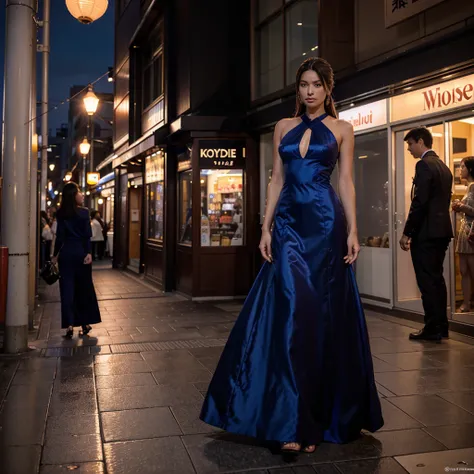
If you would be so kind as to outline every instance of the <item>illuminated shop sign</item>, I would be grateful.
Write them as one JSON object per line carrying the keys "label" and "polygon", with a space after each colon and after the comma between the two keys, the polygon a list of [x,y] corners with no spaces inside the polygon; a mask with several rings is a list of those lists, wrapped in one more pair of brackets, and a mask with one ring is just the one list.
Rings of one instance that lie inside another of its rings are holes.
{"label": "illuminated shop sign", "polygon": [[385,125],[387,124],[387,101],[386,99],[352,108],[339,112],[339,118],[347,121],[351,123],[355,132]]}
{"label": "illuminated shop sign", "polygon": [[246,148],[246,144],[245,140],[200,140],[199,143],[198,152],[200,168],[204,169],[225,168],[245,168]]}
{"label": "illuminated shop sign", "polygon": [[385,24],[386,28],[390,27],[394,25],[418,14],[444,1],[445,0],[385,0]]}
{"label": "illuminated shop sign", "polygon": [[391,99],[392,117],[393,122],[419,116],[446,111],[455,108],[474,104],[474,75],[464,77],[460,78],[397,96]]}

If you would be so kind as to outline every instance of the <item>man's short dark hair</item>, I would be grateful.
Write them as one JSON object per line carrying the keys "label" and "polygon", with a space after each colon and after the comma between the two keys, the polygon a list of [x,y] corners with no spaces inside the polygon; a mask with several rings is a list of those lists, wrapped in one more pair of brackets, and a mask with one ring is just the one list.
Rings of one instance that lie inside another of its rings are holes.
{"label": "man's short dark hair", "polygon": [[423,140],[424,144],[427,148],[431,148],[433,143],[433,139],[432,135],[428,129],[424,127],[418,127],[413,129],[408,132],[404,138],[404,141],[408,141],[408,139],[413,139],[416,143],[421,139]]}

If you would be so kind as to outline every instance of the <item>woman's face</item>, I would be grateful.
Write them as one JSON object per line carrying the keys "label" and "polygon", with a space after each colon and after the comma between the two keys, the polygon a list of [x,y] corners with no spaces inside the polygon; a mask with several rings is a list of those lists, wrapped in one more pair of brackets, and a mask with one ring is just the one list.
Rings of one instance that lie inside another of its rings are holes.
{"label": "woman's face", "polygon": [[465,163],[463,160],[461,163],[460,169],[461,179],[463,179],[467,180],[469,177],[469,173],[468,169],[465,165]]}
{"label": "woman's face", "polygon": [[327,93],[317,73],[312,70],[304,72],[301,77],[298,90],[300,98],[303,103],[307,108],[316,109],[322,105],[327,97]]}
{"label": "woman's face", "polygon": [[79,189],[76,195],[76,203],[78,206],[82,206],[84,202],[84,196],[80,190]]}

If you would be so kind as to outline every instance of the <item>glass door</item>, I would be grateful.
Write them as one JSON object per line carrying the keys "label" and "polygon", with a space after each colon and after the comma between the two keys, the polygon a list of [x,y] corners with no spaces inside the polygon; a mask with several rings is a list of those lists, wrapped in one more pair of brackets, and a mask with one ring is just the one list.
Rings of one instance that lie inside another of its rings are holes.
{"label": "glass door", "polygon": [[[474,324],[474,247],[463,245],[457,246],[460,234],[463,230],[462,220],[463,213],[452,213],[455,237],[451,254],[453,262],[451,276],[452,297],[453,301],[451,312],[454,320],[464,323]],[[474,156],[474,117],[468,117],[446,123],[448,139],[446,148],[450,158],[450,167],[454,177],[453,192],[453,199],[463,199],[468,189],[468,182],[461,177],[460,169],[462,160]],[[469,311],[461,311],[461,309]]]}
{"label": "glass door", "polygon": [[[395,307],[410,311],[423,313],[423,308],[410,253],[402,250],[398,243],[403,234],[404,226],[410,209],[412,185],[417,161],[407,150],[407,144],[403,140],[409,129],[395,132],[395,202],[394,225],[395,242],[393,247],[395,251],[394,259],[395,263]],[[444,162],[445,159],[444,134],[444,126],[440,124],[429,127],[434,139],[433,148]],[[445,274],[450,275],[445,263]]]}

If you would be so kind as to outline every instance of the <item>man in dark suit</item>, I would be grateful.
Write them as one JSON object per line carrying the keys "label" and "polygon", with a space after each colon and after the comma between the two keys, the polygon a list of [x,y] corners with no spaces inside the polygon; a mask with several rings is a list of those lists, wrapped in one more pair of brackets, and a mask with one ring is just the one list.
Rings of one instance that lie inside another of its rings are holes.
{"label": "man in dark suit", "polygon": [[408,145],[408,151],[416,158],[421,158],[417,165],[412,191],[412,201],[409,213],[400,243],[401,248],[406,251],[411,250],[411,254],[418,285],[420,290],[425,314],[424,320],[425,324],[423,329],[409,335],[410,339],[419,340],[439,340],[443,337],[448,337],[447,300],[447,291],[443,273],[443,264],[449,243],[453,236],[450,214],[450,206],[453,176],[449,169],[432,149],[433,138],[428,129],[420,127],[410,131],[404,138]]}

